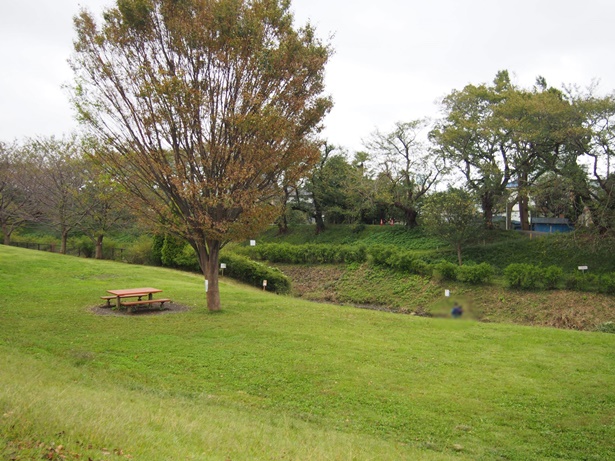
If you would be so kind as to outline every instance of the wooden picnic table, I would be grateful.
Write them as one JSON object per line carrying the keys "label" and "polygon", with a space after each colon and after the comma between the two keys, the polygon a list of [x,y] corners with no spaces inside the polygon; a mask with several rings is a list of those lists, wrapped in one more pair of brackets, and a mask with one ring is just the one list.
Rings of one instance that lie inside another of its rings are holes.
{"label": "wooden picnic table", "polygon": [[[114,296],[109,297],[102,297],[103,299],[107,299],[108,302],[115,297],[116,301],[116,309],[127,305],[150,304],[158,302],[164,303],[170,301],[169,299],[159,300],[153,299],[153,294],[163,292],[159,289],[150,287],[145,287],[143,288],[120,289],[114,290],[108,290],[106,291]],[[127,298],[134,298],[135,296],[139,301],[127,303],[122,303],[122,299]],[[141,300],[144,296],[148,297],[147,301]]]}

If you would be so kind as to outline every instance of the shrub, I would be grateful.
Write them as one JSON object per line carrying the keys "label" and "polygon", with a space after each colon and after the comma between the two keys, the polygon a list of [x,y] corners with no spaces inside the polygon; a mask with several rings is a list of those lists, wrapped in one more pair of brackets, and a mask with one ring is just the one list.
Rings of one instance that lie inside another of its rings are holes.
{"label": "shrub", "polygon": [[606,333],[610,333],[615,334],[615,322],[610,321],[599,324],[595,329],[595,331]]}
{"label": "shrub", "polygon": [[161,250],[161,261],[164,266],[173,267],[180,267],[177,260],[184,251],[184,247],[187,245],[185,241],[171,235],[165,235]]}
{"label": "shrub", "polygon": [[541,284],[543,277],[543,271],[540,267],[529,264],[519,263],[513,263],[506,267],[504,271],[504,275],[511,288],[531,289],[535,289]]}
{"label": "shrub", "polygon": [[152,260],[155,265],[162,265],[162,248],[164,244],[164,239],[165,239],[164,235],[160,234],[155,234],[153,237],[151,250],[152,254],[151,253]]}
{"label": "shrub", "polygon": [[494,274],[495,272],[494,268],[489,263],[482,263],[477,265],[467,265],[459,266],[457,270],[457,279],[462,282],[473,284],[479,284],[488,282]]}
{"label": "shrub", "polygon": [[448,261],[442,261],[437,263],[434,268],[435,270],[443,280],[450,280],[452,281],[457,280],[457,271],[459,267],[457,264],[452,263]]}
{"label": "shrub", "polygon": [[431,276],[433,272],[433,266],[429,264],[421,259],[416,258],[412,261],[411,266],[411,272],[420,275],[427,277]]}
{"label": "shrub", "polygon": [[368,252],[370,261],[372,264],[381,266],[399,272],[411,273],[426,276],[431,276],[433,268],[430,264],[415,256],[412,252],[400,250],[392,246],[376,245],[369,248]]}
{"label": "shrub", "polygon": [[558,286],[563,276],[563,269],[554,265],[552,265],[543,270],[543,281],[545,289],[556,289]]}
{"label": "shrub", "polygon": [[220,262],[226,264],[225,274],[233,278],[254,286],[262,287],[263,280],[267,280],[267,290],[279,293],[288,293],[291,287],[290,280],[279,270],[275,268],[269,267],[261,263],[251,260],[246,257],[230,253],[226,253],[220,256]]}
{"label": "shrub", "polygon": [[615,294],[615,273],[607,273],[609,274],[604,274],[600,277],[599,282],[599,288],[601,292],[608,294]]}
{"label": "shrub", "polygon": [[132,244],[126,254],[126,262],[133,264],[160,265],[160,256],[155,254],[155,249],[156,240],[148,235],[142,235]]}
{"label": "shrub", "polygon": [[574,290],[578,289],[579,279],[578,281],[579,277],[577,274],[570,274],[565,278],[564,283],[565,288],[570,290]]}
{"label": "shrub", "polygon": [[565,280],[565,286],[567,289],[581,291],[598,291],[598,287],[602,282],[601,278],[594,274],[588,274],[576,273],[568,276]]}
{"label": "shrub", "polygon": [[391,252],[390,256],[388,257],[383,265],[400,272],[413,272],[413,266],[415,262],[415,257],[411,254],[407,252]]}
{"label": "shrub", "polygon": [[370,261],[375,265],[389,266],[388,260],[390,259],[394,252],[393,248],[391,246],[379,245],[374,245],[369,248],[368,253]]}
{"label": "shrub", "polygon": [[344,247],[345,254],[344,259],[344,263],[364,263],[367,259],[367,247],[364,245],[353,245]]}
{"label": "shrub", "polygon": [[185,244],[180,252],[177,253],[174,262],[176,267],[186,270],[197,272],[201,272],[201,269],[196,251],[188,244]]}
{"label": "shrub", "polygon": [[86,258],[90,258],[94,256],[95,251],[94,244],[90,238],[85,236],[77,237],[71,239],[70,246],[74,247],[78,251],[80,255],[84,255]]}

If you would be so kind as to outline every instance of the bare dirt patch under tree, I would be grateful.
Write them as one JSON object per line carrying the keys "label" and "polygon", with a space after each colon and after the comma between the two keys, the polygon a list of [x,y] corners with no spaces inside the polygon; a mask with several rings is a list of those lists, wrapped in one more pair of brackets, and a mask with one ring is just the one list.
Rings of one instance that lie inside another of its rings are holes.
{"label": "bare dirt patch under tree", "polygon": [[136,309],[132,312],[128,312],[127,309],[114,309],[113,307],[101,306],[96,306],[91,308],[90,311],[97,315],[106,316],[132,316],[157,315],[179,313],[187,311],[191,309],[187,306],[170,302],[172,303],[165,303],[164,308],[152,307],[144,307]]}

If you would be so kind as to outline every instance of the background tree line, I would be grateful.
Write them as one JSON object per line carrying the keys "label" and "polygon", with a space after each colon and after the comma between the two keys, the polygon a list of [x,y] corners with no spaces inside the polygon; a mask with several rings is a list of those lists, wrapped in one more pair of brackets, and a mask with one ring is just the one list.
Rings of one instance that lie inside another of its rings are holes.
{"label": "background tree line", "polygon": [[111,230],[124,228],[135,220],[127,207],[124,192],[111,178],[96,165],[87,154],[89,148],[86,141],[74,135],[60,139],[53,137],[30,139],[14,144],[0,143],[0,223],[4,244],[9,244],[14,231],[27,224],[42,224],[56,232],[61,241],[60,253],[67,253],[67,241],[70,235],[77,233],[84,234],[90,238],[95,249],[96,258],[102,258],[103,239]]}
{"label": "background tree line", "polygon": [[[458,203],[462,196],[467,202],[479,206],[483,229],[493,229],[495,215],[504,215],[517,205],[522,230],[530,230],[530,210],[537,216],[566,218],[573,224],[592,227],[604,235],[612,232],[615,225],[615,182],[611,170],[615,141],[615,95],[597,96],[595,86],[583,91],[576,87],[560,89],[549,86],[540,76],[532,88],[521,88],[512,83],[507,71],[500,71],[491,84],[468,85],[461,90],[454,90],[441,101],[442,116],[435,121],[419,120],[398,123],[388,132],[374,131],[364,142],[365,150],[350,157],[343,149],[324,144],[318,164],[304,180],[286,187],[286,220],[296,210],[307,211],[315,220],[318,231],[323,231],[325,223],[358,223],[373,224],[393,220],[411,227],[430,221],[444,210],[442,202]],[[450,220],[444,218],[440,227]]]}
{"label": "background tree line", "polygon": [[[277,222],[282,233],[293,223],[306,223],[308,218],[315,224],[316,232],[323,232],[328,224],[372,224],[396,222],[412,228],[422,224],[452,243],[459,251],[463,243],[475,237],[480,229],[494,229],[494,217],[509,212],[513,204],[518,204],[522,229],[529,229],[529,213],[547,217],[566,217],[571,223],[595,229],[600,235],[612,235],[615,228],[615,180],[610,169],[615,147],[615,95],[597,96],[593,87],[583,91],[575,87],[556,89],[540,77],[532,88],[520,88],[512,82],[507,71],[500,71],[491,84],[468,85],[461,90],[454,90],[441,101],[442,116],[435,121],[419,120],[396,123],[390,131],[374,131],[364,141],[364,150],[350,155],[344,148],[322,143],[318,162],[302,178],[282,181],[278,198],[281,212]],[[101,256],[104,236],[111,230],[134,224],[124,189],[91,160],[90,154],[96,146],[74,135],[61,138],[49,137],[0,144],[0,224],[5,244],[9,243],[14,230],[27,223],[43,223],[55,230],[62,241],[61,251],[65,253],[67,237],[75,232],[85,233],[95,245],[97,258]]]}

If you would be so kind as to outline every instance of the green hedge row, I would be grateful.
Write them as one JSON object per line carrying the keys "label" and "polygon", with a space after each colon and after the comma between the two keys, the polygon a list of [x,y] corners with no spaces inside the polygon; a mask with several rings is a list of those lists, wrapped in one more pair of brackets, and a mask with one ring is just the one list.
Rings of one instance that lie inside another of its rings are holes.
{"label": "green hedge row", "polygon": [[333,264],[358,262],[359,264],[365,262],[367,258],[367,247],[363,245],[319,244],[292,245],[285,243],[280,244],[263,244],[253,247],[241,247],[235,250],[253,259],[266,260],[272,262],[296,264],[323,264],[328,263]]}
{"label": "green hedge row", "polygon": [[[250,285],[261,287],[263,280],[267,280],[267,291],[272,291],[278,293],[288,293],[291,287],[290,280],[279,270],[239,255],[223,252],[220,257],[220,263],[227,264],[223,274]],[[193,271],[201,271],[197,256],[193,248],[183,241],[172,236],[166,236],[159,236],[154,239],[153,249],[155,253],[154,257],[158,258],[164,266]]]}
{"label": "green hedge row", "polygon": [[598,275],[599,274],[593,274],[576,273],[565,275],[561,267],[553,265],[546,267],[536,265],[520,263],[514,263],[506,267],[504,271],[504,275],[510,287],[529,290],[534,289],[556,289],[562,286],[570,290],[602,292],[608,294],[615,294],[615,272]]}
{"label": "green hedge row", "polygon": [[276,293],[283,294],[290,292],[291,286],[290,281],[279,269],[270,267],[256,261],[251,260],[244,256],[228,253],[226,253],[220,256],[220,262],[226,264],[226,268],[224,270],[224,274],[248,284],[259,287],[263,287],[263,280],[267,281],[266,291],[272,291]]}
{"label": "green hedge row", "polygon": [[461,266],[455,264],[448,261],[442,261],[433,265],[434,272],[443,280],[449,280],[458,281],[471,284],[480,284],[487,283],[491,280],[495,273],[494,267],[487,263],[475,264],[471,263]]}
{"label": "green hedge row", "polygon": [[368,247],[363,245],[321,244],[307,244],[299,245],[266,243],[253,247],[241,247],[235,250],[250,258],[269,261],[273,263],[306,264],[313,264],[368,263],[395,271],[426,276],[432,276],[434,270],[441,273],[442,278],[473,284],[487,283],[495,273],[494,268],[488,264],[468,265],[460,267],[454,264],[445,262],[432,264],[420,258],[412,250],[401,250],[397,247],[392,245],[373,245]]}
{"label": "green hedge row", "polygon": [[[496,273],[496,267],[486,262],[475,264],[470,262],[460,266],[449,261],[442,261],[431,263],[420,258],[411,250],[404,250],[392,245],[375,245],[307,244],[299,245],[268,243],[252,247],[241,247],[236,250],[253,259],[265,260],[276,263],[305,264],[318,264],[363,263],[368,262],[394,271],[429,276],[435,275],[441,279],[457,281],[470,284],[481,284],[488,283]],[[611,294],[615,294],[615,273],[597,275],[577,273],[565,276],[563,269],[555,265],[544,267],[537,265],[518,263],[512,263],[503,270],[504,276],[511,288],[528,289],[550,289],[565,288],[573,290],[601,292]]]}

